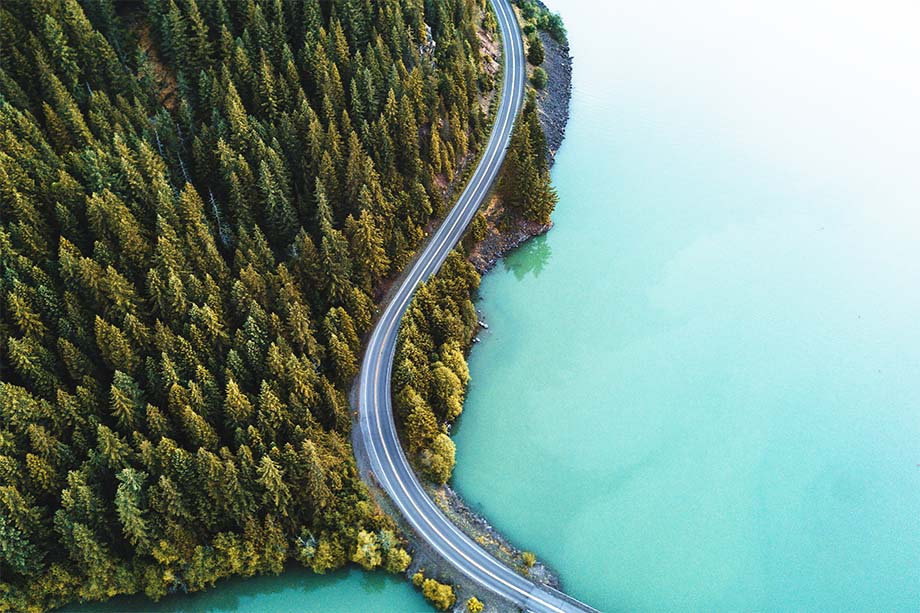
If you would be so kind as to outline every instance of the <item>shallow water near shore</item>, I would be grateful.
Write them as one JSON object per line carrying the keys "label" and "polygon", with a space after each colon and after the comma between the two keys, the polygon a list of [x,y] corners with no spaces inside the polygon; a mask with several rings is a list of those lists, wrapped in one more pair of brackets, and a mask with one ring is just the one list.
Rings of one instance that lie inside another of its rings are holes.
{"label": "shallow water near shore", "polygon": [[482,280],[480,307],[490,325],[471,355],[472,381],[463,417],[454,431],[458,447],[453,483],[460,494],[517,545],[532,550],[560,572],[567,591],[602,610],[916,610],[920,601],[920,118],[920,86],[914,77],[920,42],[913,32],[919,14],[913,3],[884,1],[869,8],[829,2],[727,3],[597,3],[584,0],[552,0],[565,19],[575,60],[572,117],[552,175],[560,196],[555,229],[516,251]]}
{"label": "shallow water near shore", "polygon": [[390,611],[423,612],[432,610],[407,580],[383,572],[369,573],[354,569],[348,569],[322,576],[291,564],[282,575],[250,578],[246,579],[234,578],[219,581],[215,587],[202,592],[169,595],[156,604],[142,596],[118,597],[104,603],[92,603],[69,606],[58,610],[62,613],[139,613],[143,612],[168,613],[230,613],[247,612],[270,613],[353,613],[357,611]]}

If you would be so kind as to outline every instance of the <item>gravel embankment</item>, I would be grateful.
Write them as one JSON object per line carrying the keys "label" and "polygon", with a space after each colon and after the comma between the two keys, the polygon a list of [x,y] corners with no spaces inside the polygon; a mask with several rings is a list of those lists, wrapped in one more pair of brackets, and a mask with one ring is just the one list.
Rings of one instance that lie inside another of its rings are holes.
{"label": "gravel embankment", "polygon": [[569,115],[569,106],[572,84],[572,61],[568,45],[561,45],[545,32],[539,32],[544,46],[545,58],[542,67],[547,73],[548,77],[547,87],[538,94],[539,116],[547,141],[551,163],[565,136],[565,130]]}

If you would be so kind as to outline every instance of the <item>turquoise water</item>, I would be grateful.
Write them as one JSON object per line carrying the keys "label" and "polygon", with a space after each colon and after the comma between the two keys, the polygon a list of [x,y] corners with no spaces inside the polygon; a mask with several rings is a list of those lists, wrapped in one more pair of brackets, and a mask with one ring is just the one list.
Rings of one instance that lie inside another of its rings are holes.
{"label": "turquoise water", "polygon": [[62,608],[60,612],[129,613],[151,612],[162,613],[233,613],[237,612],[280,613],[353,613],[361,611],[432,611],[420,595],[407,580],[382,573],[367,573],[352,569],[323,576],[317,575],[298,567],[291,567],[281,575],[220,581],[213,589],[204,592],[168,596],[156,604],[143,597],[118,597],[105,603]]}
{"label": "turquoise water", "polygon": [[553,174],[560,196],[555,229],[512,255],[482,282],[480,306],[491,326],[471,356],[472,382],[464,415],[455,431],[458,448],[454,485],[509,537],[560,570],[567,589],[605,611],[702,610],[917,611],[920,607],[920,180],[920,110],[918,11],[912,2],[848,3],[782,0],[772,3],[551,1],[568,25],[575,64],[571,122]]}

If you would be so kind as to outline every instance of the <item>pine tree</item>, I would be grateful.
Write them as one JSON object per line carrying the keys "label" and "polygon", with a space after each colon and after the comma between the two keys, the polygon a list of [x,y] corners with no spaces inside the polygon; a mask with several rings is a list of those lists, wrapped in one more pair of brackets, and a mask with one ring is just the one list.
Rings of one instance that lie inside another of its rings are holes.
{"label": "pine tree", "polygon": [[428,446],[438,433],[437,420],[429,407],[425,403],[421,403],[413,408],[406,421],[406,430],[409,441],[409,446],[410,452],[416,452]]}
{"label": "pine tree", "polygon": [[545,56],[543,44],[539,34],[535,32],[527,39],[528,44],[527,59],[530,64],[537,67],[543,63]]}
{"label": "pine tree", "polygon": [[247,397],[243,394],[236,382],[232,378],[227,381],[224,405],[224,410],[230,424],[239,427],[247,425],[253,413],[253,409],[251,404]]}
{"label": "pine tree", "polygon": [[210,41],[208,28],[200,12],[196,0],[186,0],[187,12],[187,58],[190,77],[196,77],[202,71],[210,67],[212,54],[212,45]]}
{"label": "pine tree", "polygon": [[96,316],[95,321],[95,330],[97,346],[107,365],[114,370],[122,369],[130,373],[137,364],[137,358],[126,337],[118,327]]}
{"label": "pine tree", "polygon": [[130,468],[125,468],[119,472],[117,476],[119,482],[115,498],[115,506],[118,517],[125,535],[134,546],[142,549],[146,547],[148,542],[148,525],[140,506],[143,489],[143,483],[148,475]]}
{"label": "pine tree", "polygon": [[534,103],[530,99],[514,129],[506,156],[498,186],[498,190],[505,205],[525,218],[540,223],[547,223],[557,200],[556,194],[550,183],[545,147],[545,138],[539,124]]}
{"label": "pine tree", "polygon": [[111,403],[111,411],[121,429],[127,432],[136,430],[141,421],[142,411],[146,411],[142,392],[140,388],[130,376],[116,369],[110,393]]}
{"label": "pine tree", "polygon": [[164,16],[164,20],[162,24],[162,33],[165,43],[165,49],[168,55],[175,65],[180,66],[188,65],[188,45],[185,18],[182,14],[175,0],[170,0],[167,11]]}
{"label": "pine tree", "polygon": [[397,148],[397,164],[403,175],[410,179],[415,177],[419,172],[419,161],[420,157],[419,148],[419,133],[414,112],[410,103],[408,96],[403,96],[400,100],[397,121],[394,138]]}
{"label": "pine tree", "polygon": [[287,486],[283,481],[283,474],[280,468],[274,460],[268,455],[263,455],[258,466],[258,483],[263,489],[263,500],[281,513],[286,515],[287,511],[286,507],[290,500],[290,493]]}
{"label": "pine tree", "polygon": [[259,165],[259,180],[258,185],[262,200],[262,205],[266,220],[266,230],[268,235],[279,249],[287,246],[297,229],[296,215],[288,199],[285,198],[276,178],[271,171],[267,162],[264,158]]}
{"label": "pine tree", "polygon": [[69,43],[58,21],[50,14],[46,14],[43,19],[41,34],[47,48],[52,55],[56,74],[60,76],[64,85],[69,91],[73,91],[76,87],[80,72],[76,55]]}
{"label": "pine tree", "polygon": [[313,504],[314,508],[319,509],[326,507],[332,499],[333,495],[330,489],[326,483],[326,471],[322,463],[315,444],[311,441],[307,440],[302,443],[301,452],[306,469],[306,489]]}
{"label": "pine tree", "polygon": [[373,219],[372,213],[364,209],[356,222],[351,216],[346,222],[346,229],[350,235],[351,250],[359,273],[360,285],[366,290],[373,288],[388,272],[390,263],[383,244],[383,239]]}

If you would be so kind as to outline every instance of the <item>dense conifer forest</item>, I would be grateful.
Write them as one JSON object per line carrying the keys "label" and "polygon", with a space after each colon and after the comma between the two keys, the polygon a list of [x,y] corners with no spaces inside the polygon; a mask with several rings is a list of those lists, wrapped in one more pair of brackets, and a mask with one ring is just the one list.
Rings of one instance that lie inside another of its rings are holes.
{"label": "dense conifer forest", "polygon": [[[391,523],[371,502],[358,476],[348,436],[352,421],[346,395],[385,280],[403,268],[444,206],[445,189],[486,138],[494,79],[481,52],[482,36],[496,37],[493,17],[482,0],[299,0],[152,0],[118,3],[108,0],[7,0],[0,5],[0,282],[2,383],[0,387],[0,610],[41,610],[67,602],[141,591],[156,599],[172,591],[199,590],[225,576],[277,572],[292,558],[320,573],[352,561],[367,567],[403,571],[410,561]],[[401,391],[403,411],[424,388],[426,405],[442,420],[459,413],[457,383],[468,377],[459,341],[476,322],[468,296],[479,280],[459,254],[413,307],[412,319],[432,340],[408,337],[401,351],[421,355],[434,369]],[[419,457],[430,477],[443,482],[452,464],[452,449],[420,409],[409,419],[420,432]]]}

